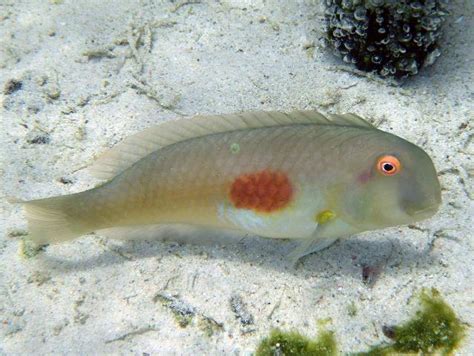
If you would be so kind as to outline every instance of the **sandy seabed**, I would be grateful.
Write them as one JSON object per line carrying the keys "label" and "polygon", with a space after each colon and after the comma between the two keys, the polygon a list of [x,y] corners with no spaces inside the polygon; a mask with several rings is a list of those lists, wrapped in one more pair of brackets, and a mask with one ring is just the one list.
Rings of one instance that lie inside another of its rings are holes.
{"label": "sandy seabed", "polygon": [[[2,0],[0,4],[0,160],[1,191],[0,250],[0,354],[250,354],[271,328],[295,329],[311,337],[317,333],[319,321],[327,318],[342,351],[362,351],[377,343],[388,341],[381,331],[382,326],[403,322],[414,309],[413,296],[423,287],[436,287],[462,320],[474,326],[473,179],[474,2],[468,0],[455,2],[441,44],[442,54],[436,63],[399,87],[348,72],[341,62],[319,46],[322,12],[318,2],[225,0],[221,2]],[[295,271],[285,260],[289,243],[248,236],[233,245],[216,246],[182,245],[171,242],[149,241],[123,242],[90,235],[62,245],[50,246],[33,258],[24,259],[17,253],[27,224],[20,208],[5,201],[10,196],[31,199],[82,191],[97,184],[84,169],[99,154],[131,133],[176,116],[261,110],[316,109],[326,113],[355,112],[381,127],[421,146],[433,157],[443,189],[443,204],[437,216],[414,226],[371,232],[339,242],[324,251],[307,257]],[[383,272],[371,287],[362,282],[362,265],[376,266]],[[474,355],[474,336],[470,330],[458,354]],[[178,323],[169,304],[196,315]]]}

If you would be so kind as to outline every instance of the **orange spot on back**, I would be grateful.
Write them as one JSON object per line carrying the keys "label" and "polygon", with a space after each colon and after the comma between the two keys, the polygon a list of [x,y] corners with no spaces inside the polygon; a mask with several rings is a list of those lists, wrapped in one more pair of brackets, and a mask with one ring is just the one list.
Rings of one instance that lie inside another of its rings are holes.
{"label": "orange spot on back", "polygon": [[290,181],[288,177],[285,173],[267,170],[240,175],[233,182],[230,191],[230,199],[234,206],[238,208],[255,210],[261,212],[272,212],[286,207],[290,202],[293,196],[293,189]]}

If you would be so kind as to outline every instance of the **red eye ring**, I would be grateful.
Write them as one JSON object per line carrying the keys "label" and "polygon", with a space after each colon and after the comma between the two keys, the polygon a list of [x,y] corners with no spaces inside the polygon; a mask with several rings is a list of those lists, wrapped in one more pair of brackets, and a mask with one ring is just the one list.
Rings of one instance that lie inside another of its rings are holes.
{"label": "red eye ring", "polygon": [[400,171],[401,168],[401,164],[397,157],[390,155],[386,155],[379,158],[376,166],[378,171],[382,174],[386,176],[392,176],[396,174]]}

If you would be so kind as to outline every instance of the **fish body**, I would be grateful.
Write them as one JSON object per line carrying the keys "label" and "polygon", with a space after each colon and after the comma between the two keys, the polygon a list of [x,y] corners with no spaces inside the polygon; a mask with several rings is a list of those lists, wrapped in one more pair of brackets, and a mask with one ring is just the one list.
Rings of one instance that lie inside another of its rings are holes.
{"label": "fish body", "polygon": [[[440,202],[440,190],[434,167],[428,155],[420,148],[396,136],[379,130],[355,115],[324,116],[314,111],[300,111],[291,113],[263,112],[182,119],[160,125],[132,137],[100,159],[92,169],[96,176],[106,179],[106,183],[88,191],[72,195],[25,202],[32,238],[40,243],[65,240],[94,231],[116,227],[143,226],[162,224],[186,224],[238,230],[272,238],[297,238],[309,241],[326,241],[368,230],[409,223],[433,215]],[[380,159],[391,157],[402,163],[394,176],[380,172]]]}

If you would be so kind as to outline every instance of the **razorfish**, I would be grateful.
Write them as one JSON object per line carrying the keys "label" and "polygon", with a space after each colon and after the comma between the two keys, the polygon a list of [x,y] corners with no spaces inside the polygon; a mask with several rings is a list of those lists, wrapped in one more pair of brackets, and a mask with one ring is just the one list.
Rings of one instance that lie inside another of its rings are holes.
{"label": "razorfish", "polygon": [[184,224],[237,230],[270,238],[293,238],[301,241],[289,256],[295,263],[300,257],[328,246],[339,238],[370,230],[411,223],[433,216],[441,202],[440,186],[432,160],[423,149],[401,138],[378,129],[355,114],[323,115],[315,111],[296,111],[291,113],[263,112],[197,117],[166,122],[129,137],[98,159],[90,169],[94,176],[106,181],[100,186],[80,193],[24,202],[31,240],[41,244],[69,240],[85,234],[111,228],[149,227],[164,224]]}

